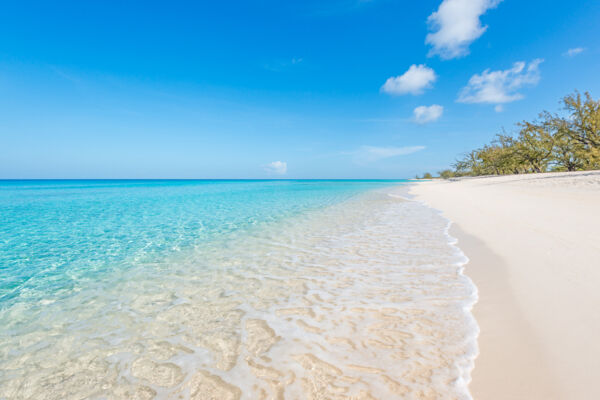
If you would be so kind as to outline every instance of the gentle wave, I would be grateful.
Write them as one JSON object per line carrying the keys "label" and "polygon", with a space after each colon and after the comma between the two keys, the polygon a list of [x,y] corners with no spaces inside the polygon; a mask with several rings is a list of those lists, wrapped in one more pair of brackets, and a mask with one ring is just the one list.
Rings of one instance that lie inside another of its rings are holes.
{"label": "gentle wave", "polygon": [[111,398],[274,399],[392,399],[396,398],[469,399],[467,386],[476,350],[477,325],[470,311],[477,297],[476,287],[461,272],[467,260],[448,233],[448,221],[433,210],[408,199],[402,188],[368,191],[334,203],[242,230],[234,230],[163,257],[140,257],[127,268],[112,268],[110,277],[81,275],[59,296],[15,302],[1,312],[0,319],[6,323],[0,334],[0,398],[21,399]]}

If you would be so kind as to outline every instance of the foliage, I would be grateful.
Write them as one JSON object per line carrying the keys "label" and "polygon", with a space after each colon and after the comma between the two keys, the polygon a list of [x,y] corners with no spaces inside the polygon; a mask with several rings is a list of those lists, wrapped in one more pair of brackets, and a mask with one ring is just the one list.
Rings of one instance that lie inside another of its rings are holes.
{"label": "foliage", "polygon": [[444,170],[439,173],[440,177],[447,179],[453,177],[464,176],[496,175],[556,171],[570,171],[600,169],[600,100],[594,100],[587,91],[583,97],[578,91],[564,97],[561,102],[566,115],[553,114],[543,111],[535,122],[524,121],[516,125],[519,129],[517,135],[498,134],[491,143],[465,154],[453,164],[453,170]]}
{"label": "foliage", "polygon": [[420,177],[417,175],[416,174],[415,179],[433,179],[433,177],[431,173],[427,172],[428,173],[424,173],[422,177]]}
{"label": "foliage", "polygon": [[454,171],[450,170],[451,169],[448,169],[438,172],[439,176],[444,179],[448,179],[454,177],[455,175]]}

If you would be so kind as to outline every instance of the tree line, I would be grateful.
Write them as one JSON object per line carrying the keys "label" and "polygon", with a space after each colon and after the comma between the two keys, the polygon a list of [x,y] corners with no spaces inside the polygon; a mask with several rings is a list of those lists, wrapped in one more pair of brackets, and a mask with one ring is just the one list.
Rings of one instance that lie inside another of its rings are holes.
{"label": "tree line", "polygon": [[561,99],[562,113],[541,112],[535,121],[517,123],[518,133],[511,135],[504,133],[496,135],[492,142],[465,154],[452,165],[452,169],[443,170],[439,172],[440,177],[447,179],[452,177],[532,173],[555,171],[574,171],[600,169],[600,100],[594,100],[588,92],[582,95],[577,91]]}

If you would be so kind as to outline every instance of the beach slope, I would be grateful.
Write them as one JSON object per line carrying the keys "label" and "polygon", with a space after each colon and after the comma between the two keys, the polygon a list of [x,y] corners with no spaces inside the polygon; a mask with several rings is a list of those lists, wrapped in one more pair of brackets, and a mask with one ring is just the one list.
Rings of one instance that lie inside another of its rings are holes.
{"label": "beach slope", "polygon": [[479,302],[473,311],[481,329],[479,340],[480,355],[476,360],[471,389],[474,399],[600,399],[600,387],[597,383],[600,372],[600,208],[600,171],[590,172],[535,174],[423,182],[413,186],[411,191],[417,199],[439,210],[454,223],[451,234],[459,239],[458,245],[470,259],[466,272],[479,288]]}

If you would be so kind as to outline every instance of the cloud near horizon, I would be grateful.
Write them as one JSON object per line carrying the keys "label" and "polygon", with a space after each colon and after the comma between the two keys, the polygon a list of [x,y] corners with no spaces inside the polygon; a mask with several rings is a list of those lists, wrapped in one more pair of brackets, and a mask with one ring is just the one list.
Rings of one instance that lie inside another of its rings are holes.
{"label": "cloud near horizon", "polygon": [[423,93],[425,89],[431,88],[433,84],[437,79],[437,75],[435,74],[434,70],[423,64],[419,65],[413,64],[405,73],[399,76],[388,78],[381,89],[383,92],[394,95],[400,95],[409,94],[418,95]]}
{"label": "cloud near horizon", "polygon": [[577,48],[572,48],[568,49],[564,54],[563,52],[563,56],[569,57],[573,57],[585,51],[587,49],[580,47],[575,47]]}
{"label": "cloud near horizon", "polygon": [[354,160],[358,163],[369,163],[378,161],[389,158],[411,154],[425,149],[425,146],[415,146],[393,147],[387,147],[369,146],[365,145],[354,151],[350,152],[346,152],[343,154],[349,154],[354,156]]}
{"label": "cloud near horizon", "polygon": [[[461,89],[457,102],[466,103],[485,103],[499,105],[522,99],[524,97],[518,90],[527,86],[534,86],[540,81],[540,76],[539,65],[544,61],[541,59],[536,59],[528,64],[522,61],[514,63],[512,68],[505,70],[491,71],[487,69],[480,74],[476,74],[471,77],[467,85]],[[502,111],[502,107],[496,107],[496,111]]]}
{"label": "cloud near horizon", "polygon": [[469,45],[481,36],[487,30],[487,26],[482,26],[480,17],[488,10],[496,7],[502,0],[443,0],[437,11],[433,13],[429,16],[427,21],[431,31],[426,37],[426,43],[432,46],[429,52],[428,56],[438,55],[443,59],[450,59],[460,57],[469,54]]}
{"label": "cloud near horizon", "polygon": [[420,106],[415,108],[413,112],[414,114],[414,121],[419,124],[424,124],[438,120],[442,115],[445,107],[435,104],[429,106]]}
{"label": "cloud near horizon", "polygon": [[286,162],[278,161],[273,161],[265,166],[265,170],[270,174],[283,175],[287,173],[287,164]]}

